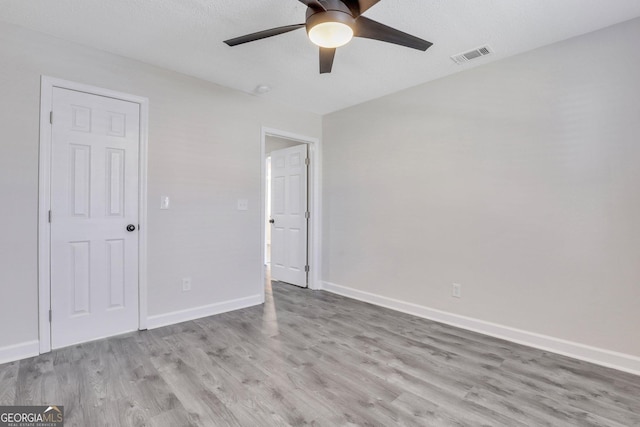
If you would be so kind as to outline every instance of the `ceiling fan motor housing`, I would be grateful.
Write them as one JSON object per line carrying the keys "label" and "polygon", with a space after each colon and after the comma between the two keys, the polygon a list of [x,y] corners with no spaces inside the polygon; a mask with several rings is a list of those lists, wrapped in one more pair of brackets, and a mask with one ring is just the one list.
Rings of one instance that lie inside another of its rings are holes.
{"label": "ceiling fan motor housing", "polygon": [[326,11],[317,11],[311,8],[308,8],[306,14],[306,28],[307,34],[316,25],[327,22],[336,22],[344,24],[354,29],[355,20],[349,8],[340,0],[320,0],[320,3],[325,7]]}

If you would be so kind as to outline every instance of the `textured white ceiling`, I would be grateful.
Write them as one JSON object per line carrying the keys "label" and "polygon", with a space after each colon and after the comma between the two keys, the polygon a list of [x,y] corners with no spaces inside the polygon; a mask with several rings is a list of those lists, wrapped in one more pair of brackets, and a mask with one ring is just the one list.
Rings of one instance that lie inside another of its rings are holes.
{"label": "textured white ceiling", "polygon": [[[223,40],[248,33],[279,26],[304,22],[305,6],[294,0],[0,0],[0,20],[19,25],[103,50],[139,60],[247,92],[252,92],[257,85],[266,84],[273,88],[271,92],[260,96],[298,108],[322,114],[331,112],[469,68],[602,28],[640,16],[640,0],[383,0],[364,14],[368,17],[433,42],[434,46],[425,52],[365,39],[355,39],[346,46],[338,49],[332,74],[318,74],[318,50],[307,38],[304,29],[232,48],[223,44]],[[492,47],[494,54],[461,66],[452,62],[450,56],[486,44]]]}

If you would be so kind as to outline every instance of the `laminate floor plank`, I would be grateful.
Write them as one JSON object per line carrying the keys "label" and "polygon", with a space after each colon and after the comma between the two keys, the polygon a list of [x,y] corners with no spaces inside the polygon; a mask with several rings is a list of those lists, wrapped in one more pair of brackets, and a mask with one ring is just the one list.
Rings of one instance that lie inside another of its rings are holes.
{"label": "laminate floor plank", "polygon": [[[244,342],[236,337],[224,339],[221,330],[213,335],[229,343],[235,341],[237,345],[226,348],[224,357],[212,357],[193,346],[208,340],[207,336],[201,336],[197,337],[198,342],[188,343],[183,349],[180,342],[176,342],[176,355],[187,363],[198,367],[199,372],[207,371],[212,374],[209,379],[224,376],[235,380],[235,390],[231,393],[219,393],[223,402],[232,409],[239,406],[245,406],[245,411],[236,411],[240,413],[246,412],[246,406],[256,406],[263,404],[275,409],[277,413],[286,414],[285,424],[292,424],[296,425],[311,424],[316,416],[317,408],[312,407],[293,390],[290,384],[282,379],[287,377],[282,375],[290,369],[290,365],[281,363],[279,368],[271,372],[266,368],[271,360],[260,358],[260,347],[246,348],[248,344],[238,345]],[[211,368],[214,364],[216,369],[220,368],[224,371],[214,373]],[[213,385],[208,389],[221,391],[220,386]],[[204,383],[212,382],[205,378]],[[332,415],[329,411],[324,415]],[[243,425],[251,425],[248,421]],[[242,396],[241,401],[236,396]],[[258,421],[254,420],[253,425]]]}
{"label": "laminate floor plank", "polygon": [[175,357],[170,361],[164,359],[161,363],[160,374],[163,379],[175,392],[178,399],[184,408],[191,414],[195,414],[197,419],[205,425],[215,425],[214,423],[226,426],[237,426],[241,425],[238,419],[222,401],[218,395],[207,388],[203,382],[200,373],[195,370],[182,361],[179,357]]}
{"label": "laminate floor plank", "polygon": [[193,415],[188,413],[184,410],[179,410],[175,409],[173,410],[165,411],[159,414],[155,415],[149,420],[147,425],[151,427],[195,427],[202,425]]}
{"label": "laminate floor plank", "polygon": [[0,405],[64,404],[67,426],[83,427],[128,426],[181,427],[194,426],[481,426],[640,426],[640,377],[460,329],[320,291],[311,291],[276,282],[268,286],[264,305],[147,331],[132,333],[66,348],[25,360],[0,365]]}
{"label": "laminate floor plank", "polygon": [[15,400],[16,388],[20,363],[21,362],[12,362],[4,365],[0,365],[0,406],[12,405]]}
{"label": "laminate floor plank", "polygon": [[[310,424],[343,425],[349,420],[359,420],[364,424],[376,422],[375,414],[348,408],[342,408],[347,414],[341,414],[337,411],[344,400],[341,396],[336,395],[352,389],[356,393],[360,393],[361,384],[355,388],[345,388],[343,378],[333,376],[330,369],[324,370],[331,373],[320,380],[320,375],[313,367],[318,360],[313,362],[307,357],[302,357],[300,362],[294,362],[289,355],[300,355],[301,347],[290,348],[286,342],[272,340],[246,339],[253,336],[256,332],[250,323],[243,322],[244,339],[235,338],[240,345],[227,352],[227,356],[235,356],[224,360],[236,362],[244,358],[249,365],[261,371],[265,377],[260,379],[243,379],[243,383],[255,382],[255,387],[264,387],[267,383],[268,395],[278,396],[279,404],[291,405],[293,401],[299,405],[308,407],[307,411],[311,416],[311,421],[304,415],[298,413],[292,425]],[[214,336],[223,335],[234,329],[229,327],[222,331],[211,331]],[[233,365],[229,371],[231,375],[245,371]],[[321,396],[311,394],[307,391],[316,389],[322,390]],[[326,424],[322,419],[331,421]],[[316,403],[310,407],[310,402]],[[294,414],[298,412],[289,410]],[[274,354],[280,356],[274,358]]]}
{"label": "laminate floor plank", "polygon": [[20,366],[16,382],[15,397],[15,402],[24,402],[25,405],[36,405],[43,401],[49,401],[55,397],[56,387],[56,381],[52,354],[45,354],[38,357],[31,358],[20,362]]}

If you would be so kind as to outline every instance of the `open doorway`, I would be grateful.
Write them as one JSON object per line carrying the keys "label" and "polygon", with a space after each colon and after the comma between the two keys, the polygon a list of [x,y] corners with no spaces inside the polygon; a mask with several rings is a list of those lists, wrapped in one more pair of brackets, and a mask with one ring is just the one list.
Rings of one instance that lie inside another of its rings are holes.
{"label": "open doorway", "polygon": [[319,265],[318,252],[314,247],[318,234],[319,205],[318,194],[319,172],[318,168],[319,158],[318,140],[271,129],[263,129],[262,141],[263,157],[263,199],[262,232],[265,286],[270,286],[271,279],[317,290],[317,279],[315,266]]}

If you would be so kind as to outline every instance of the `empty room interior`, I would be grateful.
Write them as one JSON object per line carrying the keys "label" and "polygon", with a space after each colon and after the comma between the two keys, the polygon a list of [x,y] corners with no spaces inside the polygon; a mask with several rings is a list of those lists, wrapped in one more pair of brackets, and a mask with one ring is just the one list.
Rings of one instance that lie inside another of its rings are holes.
{"label": "empty room interior", "polygon": [[640,3],[636,0],[493,0],[485,2],[430,0],[27,0],[0,0],[0,221],[0,426],[25,419],[27,411],[58,419],[52,426],[395,426],[640,426]]}

